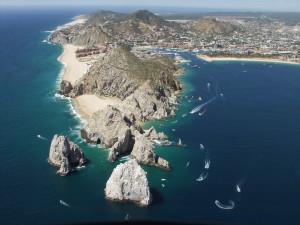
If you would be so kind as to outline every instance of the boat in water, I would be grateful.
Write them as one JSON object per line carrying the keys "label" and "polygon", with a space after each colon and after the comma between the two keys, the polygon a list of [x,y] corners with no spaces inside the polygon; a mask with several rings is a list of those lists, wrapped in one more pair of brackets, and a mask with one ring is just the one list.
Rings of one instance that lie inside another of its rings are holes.
{"label": "boat in water", "polygon": [[205,149],[204,145],[200,144],[200,150],[204,150]]}
{"label": "boat in water", "polygon": [[71,206],[62,200],[58,201],[61,202],[59,203],[65,206],[69,207]]}
{"label": "boat in water", "polygon": [[199,178],[196,179],[196,181],[202,181],[207,178],[208,174],[208,172],[206,171],[202,173],[199,177]]}

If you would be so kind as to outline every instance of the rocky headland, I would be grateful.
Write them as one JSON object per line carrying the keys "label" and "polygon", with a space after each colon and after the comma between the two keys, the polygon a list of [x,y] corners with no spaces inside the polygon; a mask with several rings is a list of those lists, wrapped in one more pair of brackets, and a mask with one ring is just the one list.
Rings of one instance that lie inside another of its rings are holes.
{"label": "rocky headland", "polygon": [[82,166],[86,164],[87,160],[84,155],[83,151],[74,143],[70,141],[67,137],[55,135],[52,140],[51,143],[48,161],[49,161],[49,163],[55,166],[59,167],[59,169],[56,173],[62,176],[68,175],[70,173],[75,171],[74,167],[78,166]]}
{"label": "rocky headland", "polygon": [[106,184],[105,195],[106,199],[116,201],[130,201],[138,204],[145,207],[150,205],[152,201],[152,197],[148,183],[147,177],[147,173],[139,166],[136,160],[131,160],[125,163],[120,164],[114,169],[111,175]]}
{"label": "rocky headland", "polygon": [[[108,44],[112,37],[105,33],[100,25],[104,11],[99,11],[100,19],[96,20],[97,14],[85,16],[89,18],[85,23],[76,24],[72,26],[63,27],[54,32],[49,38],[50,42],[63,45],[66,44],[72,44],[79,47],[83,45],[88,46],[96,46],[105,45],[107,49],[106,53],[93,62],[87,72],[78,77],[76,81],[72,80],[72,82],[63,77],[60,86],[59,94],[75,99],[81,96],[95,96],[99,98],[113,98],[121,100],[118,104],[108,104],[103,107],[89,116],[87,122],[81,131],[81,136],[87,143],[94,144],[100,144],[101,147],[110,149],[108,160],[112,162],[119,158],[120,156],[129,155],[140,163],[157,166],[168,170],[171,168],[167,160],[163,159],[156,155],[154,146],[155,140],[167,141],[167,137],[162,133],[157,133],[154,128],[145,131],[140,127],[141,123],[151,119],[163,119],[168,117],[174,115],[175,104],[178,104],[176,95],[181,89],[181,85],[176,78],[180,69],[170,58],[164,57],[149,58],[145,59],[139,58],[124,47],[116,45]],[[158,23],[166,25],[168,23],[156,18],[156,17],[147,11],[140,11],[132,16],[136,19],[142,19],[152,24]],[[122,15],[117,15],[109,14],[112,18],[123,18]],[[127,21],[128,16],[125,17]]]}

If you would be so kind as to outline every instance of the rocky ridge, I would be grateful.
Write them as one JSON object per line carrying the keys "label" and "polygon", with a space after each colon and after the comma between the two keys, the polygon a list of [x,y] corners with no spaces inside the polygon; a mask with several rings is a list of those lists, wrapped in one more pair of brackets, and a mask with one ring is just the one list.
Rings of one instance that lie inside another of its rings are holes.
{"label": "rocky ridge", "polygon": [[120,164],[114,169],[111,175],[106,184],[105,193],[106,198],[110,200],[119,201],[130,201],[138,204],[142,206],[149,206],[152,201],[152,197],[148,183],[146,173],[138,164],[136,160],[131,160],[125,163]]}
{"label": "rocky ridge", "polygon": [[86,159],[82,150],[77,145],[70,141],[67,137],[55,135],[52,140],[51,143],[48,161],[49,161],[49,163],[60,168],[57,172],[58,175],[64,176],[74,171],[75,170],[71,167],[84,165],[87,163],[87,159]]}
{"label": "rocky ridge", "polygon": [[64,45],[62,44],[72,44],[76,45],[87,46],[106,45],[106,43],[112,40],[110,36],[105,33],[101,27],[102,26],[92,25],[82,24],[78,24],[73,26],[59,29],[53,32],[49,38],[47,39],[52,43]]}

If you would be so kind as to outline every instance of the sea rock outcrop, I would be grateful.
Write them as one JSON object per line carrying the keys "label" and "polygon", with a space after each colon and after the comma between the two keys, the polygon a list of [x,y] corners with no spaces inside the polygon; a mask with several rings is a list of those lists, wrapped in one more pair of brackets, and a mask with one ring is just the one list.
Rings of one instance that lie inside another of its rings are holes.
{"label": "sea rock outcrop", "polygon": [[131,157],[136,159],[139,163],[150,165],[154,165],[163,168],[170,171],[171,167],[169,165],[168,161],[165,160],[161,158],[156,155],[154,146],[153,145],[149,139],[144,135],[146,134],[142,134],[140,135],[135,137],[135,143],[130,155]]}
{"label": "sea rock outcrop", "polygon": [[148,130],[145,130],[144,133],[145,137],[146,137],[151,140],[166,140],[169,138],[162,132],[157,133],[157,132],[153,126]]}
{"label": "sea rock outcrop", "polygon": [[60,84],[60,91],[59,89],[58,94],[63,95],[67,95],[71,92],[73,88],[71,82],[64,80],[62,80]]}
{"label": "sea rock outcrop", "polygon": [[152,201],[152,195],[151,195],[146,173],[138,164],[136,160],[131,160],[124,163],[118,165],[113,171],[111,175],[106,184],[105,193],[106,199],[118,201],[130,201],[138,204],[142,206],[149,206]]}
{"label": "sea rock outcrop", "polygon": [[61,136],[55,135],[52,140],[51,143],[48,161],[49,161],[49,163],[60,168],[57,172],[57,174],[64,176],[68,174],[73,171],[72,167],[75,166],[81,166],[87,163],[87,159],[86,159],[82,150],[77,145],[72,142],[65,136]]}

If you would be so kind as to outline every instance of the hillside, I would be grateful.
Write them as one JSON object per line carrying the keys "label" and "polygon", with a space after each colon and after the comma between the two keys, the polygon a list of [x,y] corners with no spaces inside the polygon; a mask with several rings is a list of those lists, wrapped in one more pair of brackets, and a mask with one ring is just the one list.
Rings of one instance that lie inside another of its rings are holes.
{"label": "hillside", "polygon": [[196,32],[202,33],[209,36],[220,34],[224,35],[229,34],[236,30],[238,28],[233,25],[229,23],[222,22],[212,18],[207,18],[199,21],[190,28],[191,31]]}
{"label": "hillside", "polygon": [[89,14],[86,14],[85,17],[86,18],[88,19],[88,23],[95,24],[97,25],[102,24],[108,21],[115,21],[119,20],[124,17],[126,16],[126,14],[109,11],[102,10],[98,10],[94,12]]}
{"label": "hillside", "polygon": [[100,45],[104,45],[111,40],[110,36],[105,33],[100,26],[92,25],[76,25],[74,26],[65,28],[58,30],[51,34],[50,38],[49,36],[49,41],[53,43],[60,44],[66,44],[85,45],[89,46]]}
{"label": "hillside", "polygon": [[130,35],[133,34],[138,34],[143,35],[153,33],[154,31],[158,31],[162,30],[166,31],[174,29],[178,29],[178,25],[168,22],[152,13],[147,10],[139,10],[139,11],[121,18],[120,20],[116,21],[113,23],[107,25],[105,29],[109,29],[114,33],[125,33]]}
{"label": "hillside", "polygon": [[100,96],[114,96],[123,99],[130,95],[141,85],[146,81],[149,80],[153,89],[160,87],[173,90],[177,90],[180,88],[179,83],[173,75],[174,72],[178,69],[169,58],[162,57],[155,59],[151,59],[143,60],[138,58],[133,54],[121,47],[115,47],[110,49],[106,55],[92,66],[87,74],[80,80],[76,84],[70,95],[73,97],[84,94],[96,94]]}

